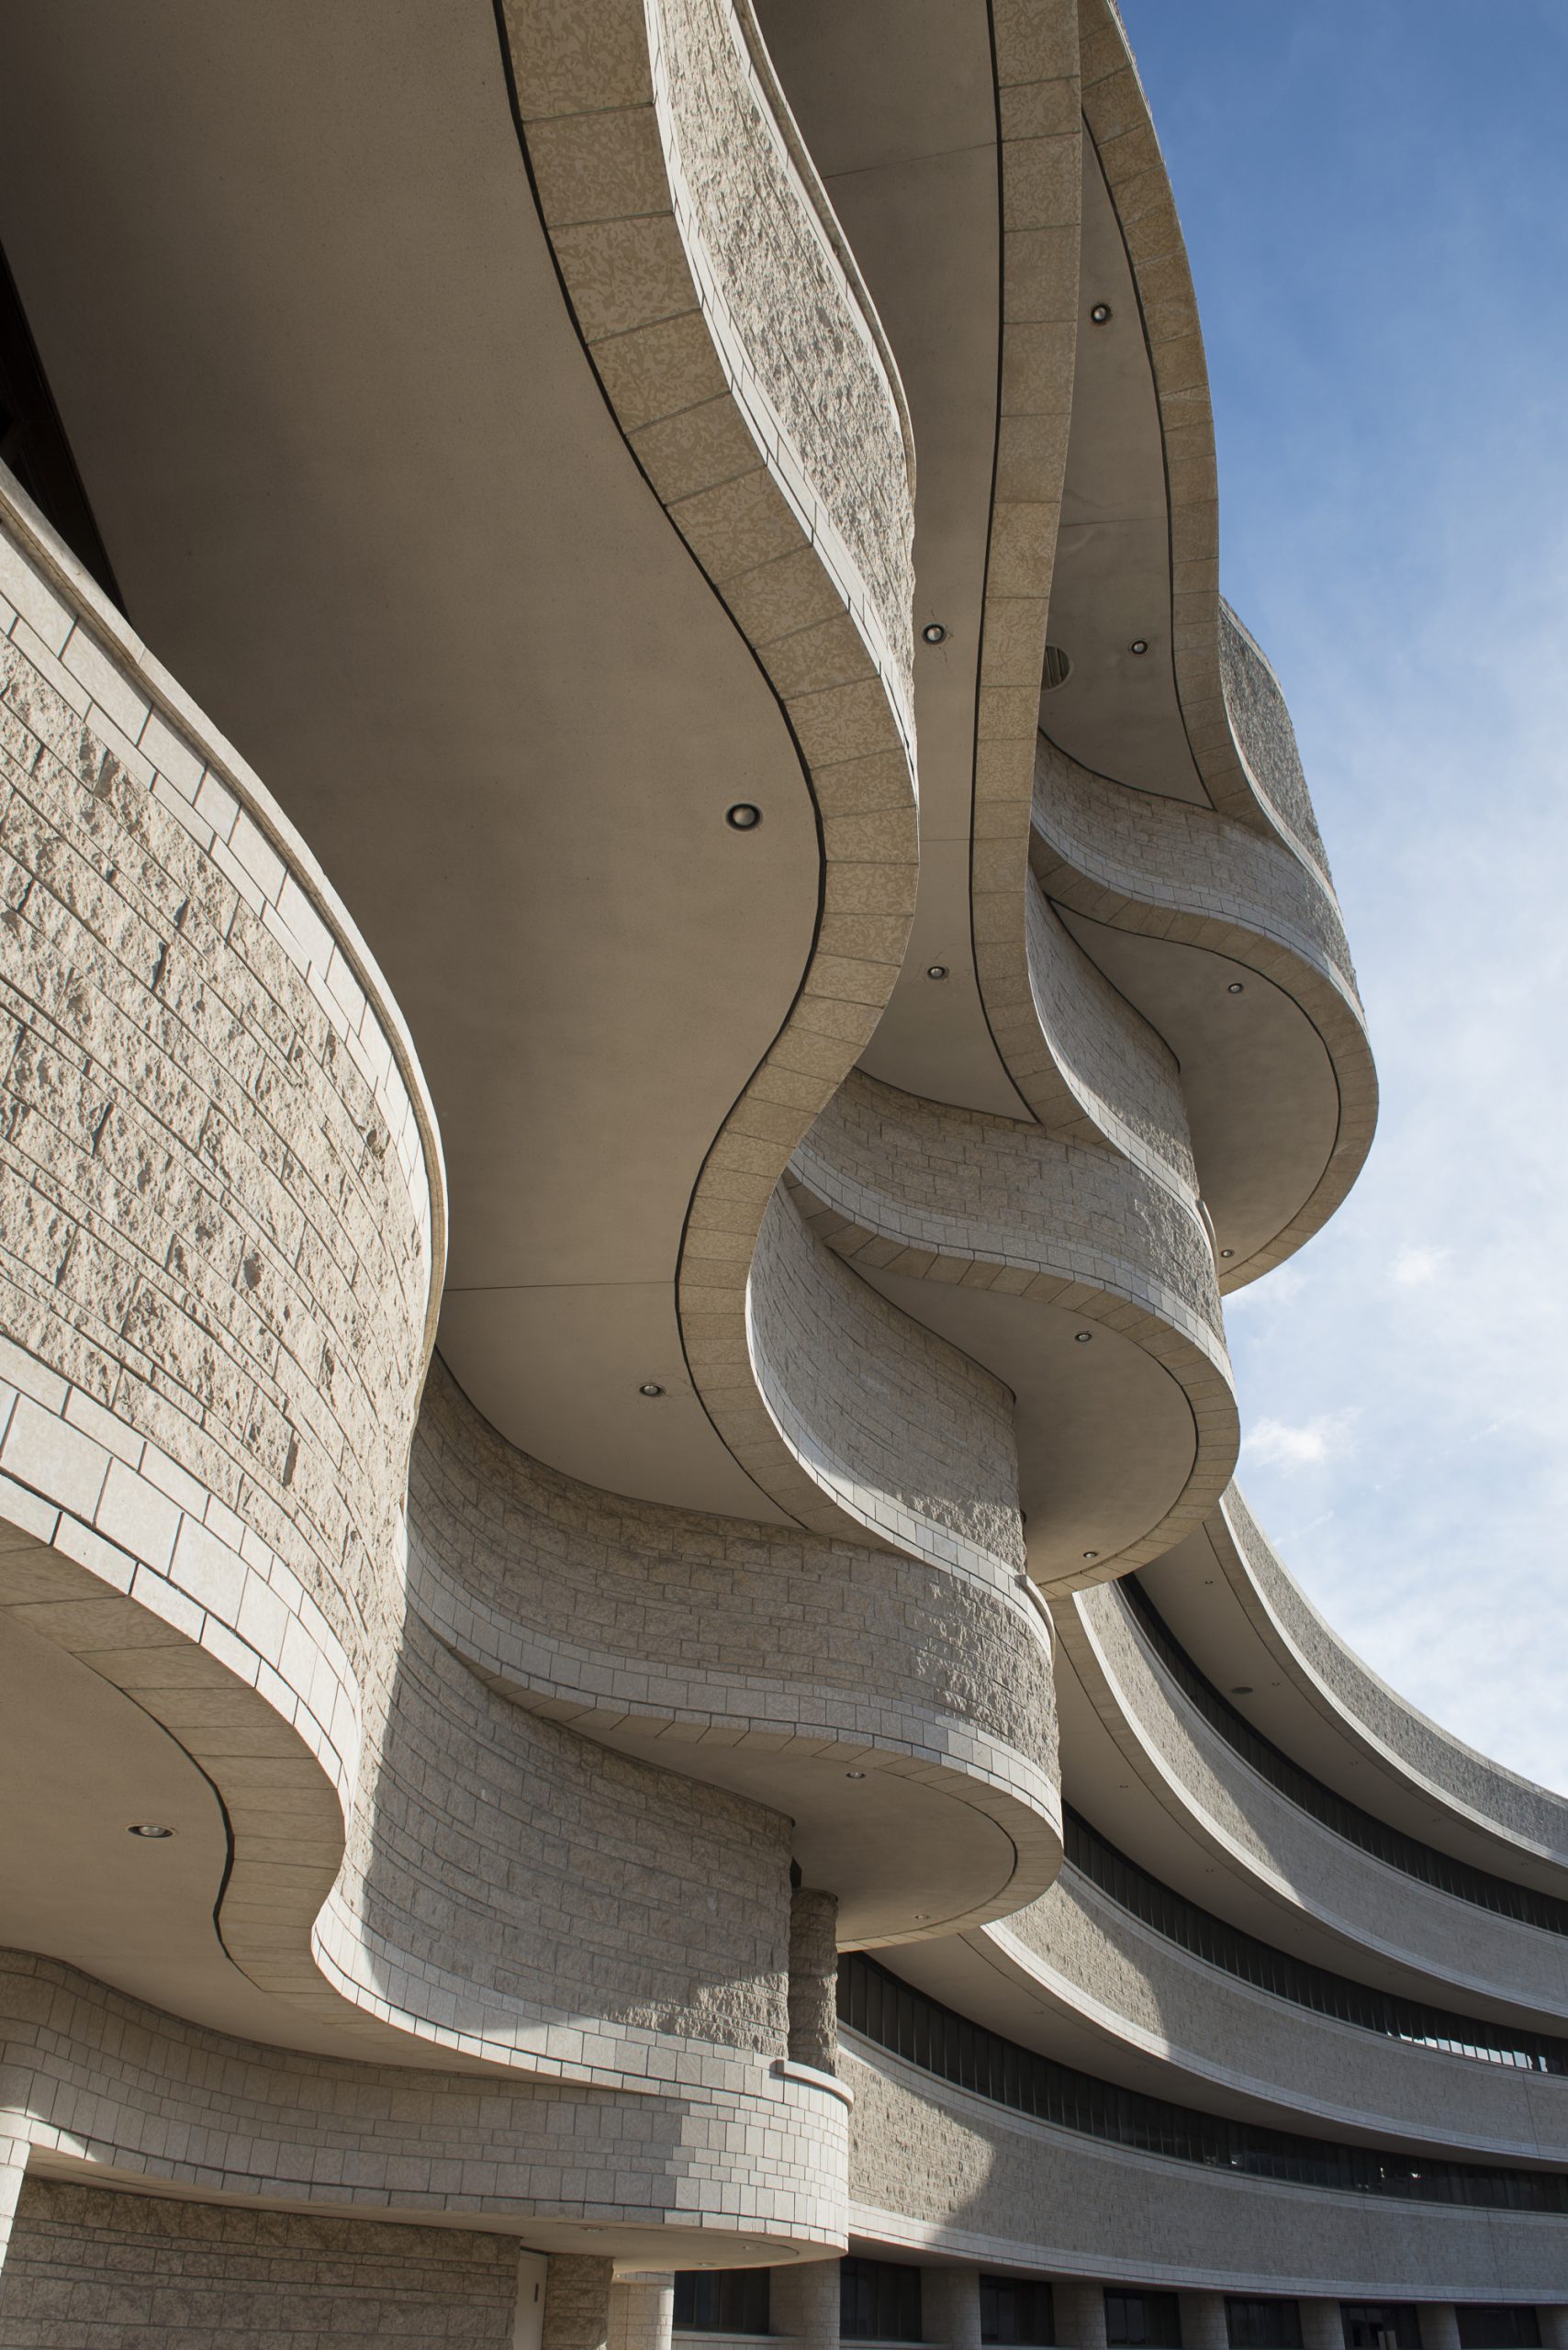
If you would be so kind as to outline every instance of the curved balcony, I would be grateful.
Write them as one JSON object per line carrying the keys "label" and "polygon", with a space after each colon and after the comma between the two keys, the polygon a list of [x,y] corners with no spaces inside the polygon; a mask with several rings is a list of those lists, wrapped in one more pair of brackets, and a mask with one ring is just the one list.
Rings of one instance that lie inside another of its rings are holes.
{"label": "curved balcony", "polygon": [[[573,2098],[571,2162],[563,2161],[560,2090],[475,2076],[474,2069],[433,2069],[297,2053],[185,2023],[47,1956],[0,1951],[0,2022],[7,2050],[6,2099],[0,2132],[58,2173],[67,2165],[90,2182],[248,2201],[261,2197],[320,2213],[371,2213],[386,2220],[452,2219],[457,2203],[470,2224],[517,2230],[543,2250],[579,2248],[583,2172],[615,2177],[625,2257],[666,2256],[668,2226],[689,2221],[692,2165],[711,2162],[723,2181],[725,2212],[689,2232],[696,2255],[731,2261],[764,2247],[779,2257],[776,2194],[782,2186],[795,2207],[790,2234],[813,2250],[840,2241],[835,2183],[844,2178],[848,2112],[797,2080],[734,2101],[752,2129],[767,2129],[780,2169],[764,2188],[743,2133],[719,2147],[711,2108],[700,2098]],[[355,2116],[353,2161],[343,2159],[345,2109]]]}
{"label": "curved balcony", "polygon": [[1281,845],[1221,816],[1094,776],[1041,737],[1031,856],[1037,883],[1120,989],[1177,1047],[1199,1175],[1223,1248],[1221,1287],[1238,1287],[1292,1253],[1338,1206],[1365,1160],[1375,1118],[1376,1089],[1363,1017],[1338,908],[1313,871]]}
{"label": "curved balcony", "polygon": [[1217,1873],[1204,1900],[1224,1908],[1238,1879],[1249,1914],[1289,1916],[1292,1945],[1350,1975],[1363,1975],[1373,1954],[1383,1979],[1450,2007],[1510,2015],[1550,2031],[1568,2013],[1568,1939],[1439,1889],[1333,1832],[1254,1770],[1187,1699],[1155,1658],[1122,1594],[1110,1585],[1077,1596],[1075,1620],[1059,1634],[1092,1706],[1131,1774],[1180,1825]]}
{"label": "curved balcony", "polygon": [[1235,1484],[1226,1494],[1210,1528],[1210,1546],[1228,1587],[1270,1651],[1314,1707],[1350,1745],[1420,1798],[1427,1819],[1435,1802],[1514,1858],[1568,1870],[1568,1800],[1476,1752],[1417,1709],[1373,1673],[1314,1608],[1260,1528]]}
{"label": "curved balcony", "polygon": [[929,1324],[1005,1380],[1017,1402],[1015,1427],[1031,1574],[1054,1592],[1097,1580],[1162,1550],[1201,1518],[1235,1454],[1236,1418],[1207,1236],[1190,1200],[1105,1147],[1051,1136],[1037,1126],[918,1100],[857,1072],[840,1090],[795,1154],[790,1177],[812,1229],[918,1324]]}
{"label": "curved balcony", "polygon": [[[17,1752],[72,1755],[10,1831],[21,1901],[7,1924],[64,1957],[90,1951],[127,1990],[171,1983],[198,2021],[388,2062],[470,2065],[553,2081],[555,2095],[646,2103],[650,2075],[668,2085],[671,2164],[691,2108],[711,2132],[743,2112],[792,2132],[802,2211],[828,2210],[843,2193],[842,2103],[829,2085],[777,2070],[786,2037],[790,1825],[776,1808],[603,1750],[487,1690],[404,1606],[408,1449],[430,1347],[444,1235],[442,1162],[427,1094],[398,1014],[350,920],[262,786],[181,694],[20,500],[4,500],[0,733],[16,890],[4,934],[13,1030],[4,1151],[7,1246],[1,1326],[6,1651],[30,1668],[7,1688],[7,1734]],[[179,1812],[170,1842],[128,1846],[122,1815],[147,1785]],[[717,2183],[689,2206],[694,2226],[734,2232],[739,2207]],[[158,1903],[124,1855],[168,1852]],[[45,1860],[62,1843],[93,1860],[77,1877]],[[643,1922],[634,1935],[603,1925],[631,1904]]]}
{"label": "curved balcony", "polygon": [[735,1795],[793,1821],[789,1846],[812,1885],[836,1894],[841,1944],[932,1935],[1017,1908],[1051,1880],[1061,1855],[1048,1626],[1016,1582],[951,1544],[945,1566],[822,1535],[655,1508],[585,1489],[518,1454],[481,1421],[436,1360],[414,1450],[410,1518],[410,1603],[488,1685],[543,1719]]}
{"label": "curved balcony", "polygon": [[1138,2284],[1290,2294],[1478,2298],[1506,2274],[1510,2290],[1546,2298],[1559,2288],[1565,2224],[1560,2216],[1312,2188],[1138,2151],[1004,2109],[853,2035],[843,2042],[845,2075],[857,2095],[850,2132],[857,2237],[897,2255],[900,2249]]}
{"label": "curved balcony", "polygon": [[1527,2048],[1510,2049],[1508,2028],[1478,2021],[1469,2030],[1498,2043],[1497,2060],[1456,2053],[1467,2024],[1457,2015],[1430,2020],[1428,2031],[1451,2035],[1447,2049],[1415,2038],[1370,2030],[1260,1989],[1153,1930],[1071,1866],[1038,1902],[985,1930],[986,1983],[979,1997],[959,1995],[960,1969],[950,1967],[948,1997],[964,2009],[1086,2070],[1200,2106],[1292,2129],[1298,2115],[1313,2129],[1394,2147],[1450,2151],[1498,2161],[1568,2161],[1568,2076],[1543,2072]]}

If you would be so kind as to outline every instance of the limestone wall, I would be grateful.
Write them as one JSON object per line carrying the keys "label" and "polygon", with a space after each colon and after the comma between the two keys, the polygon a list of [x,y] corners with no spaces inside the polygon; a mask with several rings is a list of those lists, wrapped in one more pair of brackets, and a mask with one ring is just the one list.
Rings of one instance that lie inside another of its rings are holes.
{"label": "limestone wall", "polygon": [[382,2350],[388,2340],[412,2339],[427,2349],[511,2350],[518,2254],[507,2238],[461,2230],[397,2227],[264,2211],[237,2210],[38,2178],[25,2185],[0,2287],[0,2340],[18,2350],[201,2350],[216,2341],[238,2350]]}

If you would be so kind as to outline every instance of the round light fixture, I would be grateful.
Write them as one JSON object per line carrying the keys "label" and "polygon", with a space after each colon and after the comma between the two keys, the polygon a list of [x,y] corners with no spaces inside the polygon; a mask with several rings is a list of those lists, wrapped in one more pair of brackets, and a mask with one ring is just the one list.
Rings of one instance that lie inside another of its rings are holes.
{"label": "round light fixture", "polygon": [[865,1780],[866,1772],[858,1770],[849,1770],[845,1773],[846,1778],[854,1781]]}
{"label": "round light fixture", "polygon": [[127,1831],[132,1835],[142,1839],[162,1841],[171,1839],[175,1832],[167,1826],[147,1823],[138,1823],[130,1826]]}
{"label": "round light fixture", "polygon": [[1245,991],[1244,983],[1239,981],[1234,981],[1227,984],[1227,992],[1233,995],[1238,995]]}
{"label": "round light fixture", "polygon": [[948,975],[948,967],[939,964],[927,967],[926,977],[933,981],[944,981]]}
{"label": "round light fixture", "polygon": [[923,640],[927,645],[933,646],[939,645],[946,640],[948,632],[941,622],[930,621],[924,626],[921,632]]}
{"label": "round light fixture", "polygon": [[658,1397],[666,1392],[659,1382],[649,1381],[642,1383],[638,1391],[641,1395],[647,1398]]}
{"label": "round light fixture", "polygon": [[1148,640],[1140,637],[1131,641],[1129,647],[1130,653],[1136,656],[1141,656],[1146,655],[1148,649]]}
{"label": "round light fixture", "polygon": [[1086,1550],[1081,1554],[1084,1561],[1091,1561],[1097,1560],[1099,1553],[1094,1550]]}
{"label": "round light fixture", "polygon": [[761,810],[753,803],[736,803],[726,811],[726,822],[730,827],[738,831],[747,831],[756,828],[762,821]]}
{"label": "round light fixture", "polygon": [[1112,316],[1112,310],[1108,304],[1101,302],[1095,304],[1091,308],[1089,315],[1092,323],[1102,325],[1109,321]]}
{"label": "round light fixture", "polygon": [[1088,1343],[1092,1341],[1093,1335],[1092,1331],[1080,1330],[1075,1335],[1076,1343]]}
{"label": "round light fixture", "polygon": [[1235,1252],[1233,1248],[1221,1248],[1220,1254],[1222,1259],[1233,1259]]}

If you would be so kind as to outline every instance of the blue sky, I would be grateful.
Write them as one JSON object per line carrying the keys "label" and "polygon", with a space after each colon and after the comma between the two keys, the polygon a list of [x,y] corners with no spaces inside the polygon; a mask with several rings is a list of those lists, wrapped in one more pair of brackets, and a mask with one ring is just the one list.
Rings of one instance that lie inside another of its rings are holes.
{"label": "blue sky", "polygon": [[1438,1719],[1516,1768],[1568,1791],[1568,8],[1563,0],[1123,0],[1188,237],[1216,405],[1224,586],[1279,668],[1338,878],[1383,1085],[1381,1129],[1368,1168],[1338,1216],[1294,1261],[1232,1302],[1229,1317],[1246,1431],[1241,1476],[1251,1503],[1305,1588],[1373,1666]]}

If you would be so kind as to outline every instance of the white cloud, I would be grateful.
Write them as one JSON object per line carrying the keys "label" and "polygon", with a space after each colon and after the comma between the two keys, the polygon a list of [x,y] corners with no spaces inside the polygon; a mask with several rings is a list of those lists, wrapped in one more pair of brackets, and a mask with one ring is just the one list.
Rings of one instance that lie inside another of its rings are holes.
{"label": "white cloud", "polygon": [[1406,1246],[1396,1254],[1390,1268],[1390,1278],[1395,1284],[1409,1288],[1427,1286],[1436,1281],[1451,1255],[1449,1249]]}
{"label": "white cloud", "polygon": [[1321,1466],[1339,1458],[1350,1448],[1350,1428],[1354,1414],[1343,1411],[1323,1413],[1296,1425],[1276,1417],[1264,1417],[1252,1427],[1241,1444],[1243,1465],[1276,1467],[1290,1472],[1305,1468]]}

